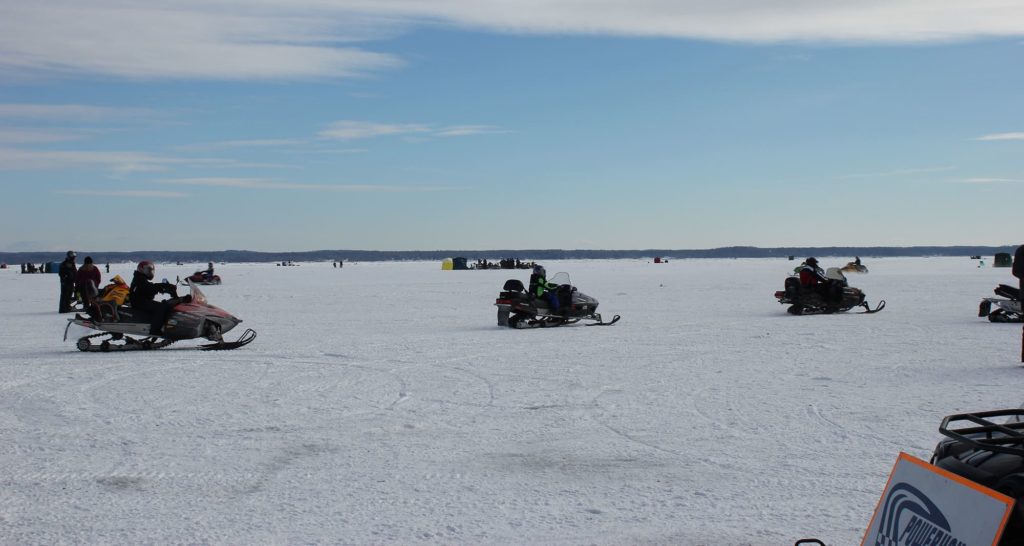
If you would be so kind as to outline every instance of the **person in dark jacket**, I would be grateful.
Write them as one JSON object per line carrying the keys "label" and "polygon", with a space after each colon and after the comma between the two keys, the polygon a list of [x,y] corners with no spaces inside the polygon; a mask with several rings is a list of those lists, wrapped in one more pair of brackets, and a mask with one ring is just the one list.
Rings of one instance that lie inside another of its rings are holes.
{"label": "person in dark jacket", "polygon": [[1024,245],[1021,245],[1016,249],[1012,265],[1012,275],[1019,279],[1019,300],[1024,302]]}
{"label": "person in dark jacket", "polygon": [[[150,316],[150,335],[161,335],[163,324],[169,311],[180,301],[176,296],[176,290],[173,284],[167,283],[156,283],[152,282],[155,275],[155,265],[149,261],[141,261],[136,268],[130,288],[129,300],[133,309],[142,311]],[[172,299],[156,301],[155,297],[162,292],[171,295]]]}
{"label": "person in dark jacket", "polygon": [[99,269],[94,265],[91,256],[86,256],[82,267],[78,269],[75,279],[75,284],[80,299],[82,303],[87,310],[92,302],[98,294],[101,281],[101,275]]}
{"label": "person in dark jacket", "polygon": [[826,283],[827,279],[823,271],[818,265],[817,259],[809,256],[799,270],[799,276],[801,285],[805,288],[813,288],[820,284]]}
{"label": "person in dark jacket", "polygon": [[75,263],[76,252],[69,250],[66,254],[65,260],[61,263],[58,271],[60,286],[59,313],[67,313],[72,311],[71,306],[71,300],[74,293],[75,279],[77,272],[77,267]]}

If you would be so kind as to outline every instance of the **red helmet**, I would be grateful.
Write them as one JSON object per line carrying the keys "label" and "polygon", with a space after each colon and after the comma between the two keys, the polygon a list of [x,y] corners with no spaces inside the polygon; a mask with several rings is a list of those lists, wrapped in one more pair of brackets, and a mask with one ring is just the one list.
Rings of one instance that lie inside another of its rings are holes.
{"label": "red helmet", "polygon": [[155,266],[152,261],[145,260],[147,261],[142,261],[138,264],[137,271],[142,272],[147,278],[151,280],[154,278],[155,270]]}

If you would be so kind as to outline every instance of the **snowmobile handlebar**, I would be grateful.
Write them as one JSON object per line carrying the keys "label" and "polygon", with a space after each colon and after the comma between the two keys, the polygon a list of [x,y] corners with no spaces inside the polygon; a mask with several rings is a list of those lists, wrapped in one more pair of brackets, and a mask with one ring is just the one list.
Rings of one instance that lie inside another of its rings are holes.
{"label": "snowmobile handlebar", "polygon": [[[943,435],[978,449],[993,452],[1004,453],[1024,457],[1024,420],[1024,408],[994,410],[979,412],[947,415],[940,424],[939,431]],[[966,421],[978,425],[973,427],[951,428],[952,424]],[[995,423],[992,419],[997,417],[1007,417],[1014,420],[1001,424]]]}

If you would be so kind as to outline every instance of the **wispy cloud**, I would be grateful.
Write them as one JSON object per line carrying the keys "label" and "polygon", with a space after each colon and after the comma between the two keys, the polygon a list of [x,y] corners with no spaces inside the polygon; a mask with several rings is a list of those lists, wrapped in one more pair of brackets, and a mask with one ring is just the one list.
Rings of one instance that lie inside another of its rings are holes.
{"label": "wispy cloud", "polygon": [[434,135],[440,137],[446,137],[467,136],[483,134],[496,134],[509,133],[510,131],[493,126],[485,125],[458,125],[456,126],[444,127],[434,132]]}
{"label": "wispy cloud", "polygon": [[184,151],[216,151],[228,149],[261,148],[293,147],[303,144],[303,141],[292,139],[256,139],[254,140],[235,140],[192,144],[179,146],[175,148]]}
{"label": "wispy cloud", "polygon": [[183,178],[162,180],[161,183],[175,185],[225,187],[244,189],[263,190],[319,191],[334,192],[380,192],[385,193],[451,191],[459,188],[450,187],[397,186],[393,185],[351,184],[320,184],[284,182],[255,178],[203,177],[205,178]]}
{"label": "wispy cloud", "polygon": [[117,197],[175,199],[188,197],[188,194],[178,192],[162,191],[136,190],[116,190],[112,191],[104,190],[61,190],[54,192],[59,194],[70,195],[96,197]]}
{"label": "wispy cloud", "polygon": [[242,166],[252,166],[228,160],[209,158],[202,159],[173,157],[141,152],[119,151],[68,151],[34,150],[8,147],[0,149],[0,170],[59,170],[90,167],[106,169],[123,174],[141,172],[152,172],[164,170],[173,165],[185,164],[192,165],[203,165],[211,167]]}
{"label": "wispy cloud", "polygon": [[1024,140],[1024,132],[1010,132],[1006,133],[998,133],[980,136],[971,140],[984,141],[994,141],[1017,140]]}
{"label": "wispy cloud", "polygon": [[342,120],[331,123],[326,130],[318,132],[319,137],[327,139],[352,140],[373,138],[387,136],[412,136],[453,137],[477,135],[506,133],[511,132],[496,126],[484,125],[455,125],[436,128],[426,124],[398,124],[351,120]]}
{"label": "wispy cloud", "polygon": [[974,177],[972,178],[968,178],[957,180],[957,182],[967,184],[994,184],[1017,183],[1024,183],[1024,179],[1005,178],[983,177]]}
{"label": "wispy cloud", "polygon": [[0,127],[0,144],[11,144],[15,145],[34,144],[42,144],[71,141],[83,138],[84,134],[80,131],[68,130],[50,130],[38,129],[10,128]]}
{"label": "wispy cloud", "polygon": [[351,120],[342,120],[331,123],[328,128],[319,132],[318,137],[345,140],[363,139],[387,136],[421,134],[430,132],[429,127],[419,124],[393,124]]}
{"label": "wispy cloud", "polygon": [[113,108],[74,104],[42,104],[20,103],[0,103],[0,119],[14,119],[67,122],[93,122],[139,118],[154,118],[158,113],[150,109],[134,108]]}
{"label": "wispy cloud", "polygon": [[849,174],[839,177],[845,179],[878,178],[895,177],[944,172],[952,171],[958,168],[957,166],[942,166],[938,167],[912,168],[877,172]]}
{"label": "wispy cloud", "polygon": [[895,0],[868,2],[785,0],[645,0],[639,7],[634,0],[605,0],[590,3],[577,0],[434,0],[429,2],[406,0],[264,0],[255,4],[246,0],[137,2],[114,0],[49,0],[45,2],[7,2],[0,6],[0,71],[101,74],[127,78],[274,79],[355,77],[402,65],[395,55],[367,50],[365,43],[394,36],[416,26],[440,25],[512,34],[645,36],[736,42],[766,42],[915,43],[1024,35],[1024,3],[1002,0],[949,0],[936,7],[934,0]]}

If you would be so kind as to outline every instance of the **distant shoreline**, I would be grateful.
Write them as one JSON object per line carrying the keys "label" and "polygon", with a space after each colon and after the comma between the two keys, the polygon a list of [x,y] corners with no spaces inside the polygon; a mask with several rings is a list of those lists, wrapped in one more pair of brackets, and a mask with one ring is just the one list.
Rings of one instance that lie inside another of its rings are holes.
{"label": "distant shoreline", "polygon": [[[997,253],[1004,252],[1013,254],[1018,245],[999,246],[924,246],[902,247],[727,247],[708,249],[579,250],[551,249],[442,250],[422,251],[323,250],[290,252],[263,252],[243,250],[199,251],[94,251],[75,249],[80,262],[87,254],[99,263],[131,261],[146,259],[162,262],[278,262],[357,261],[361,262],[384,261],[427,261],[455,257],[464,257],[471,262],[482,259],[490,261],[512,258],[528,261],[573,259],[652,259],[656,257],[667,259],[722,258],[802,258],[807,256],[876,258],[880,257],[977,256],[990,259]],[[63,260],[64,252],[31,251],[27,252],[0,252],[0,262],[9,264],[50,262]]]}

